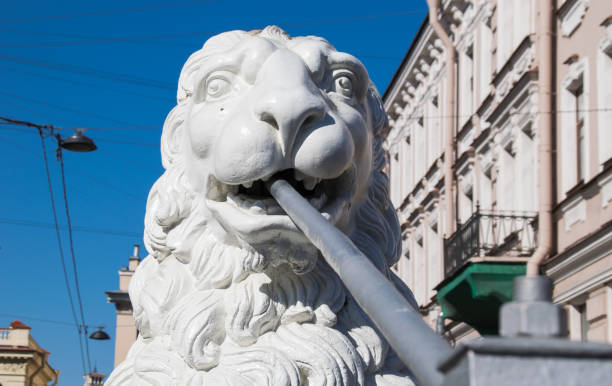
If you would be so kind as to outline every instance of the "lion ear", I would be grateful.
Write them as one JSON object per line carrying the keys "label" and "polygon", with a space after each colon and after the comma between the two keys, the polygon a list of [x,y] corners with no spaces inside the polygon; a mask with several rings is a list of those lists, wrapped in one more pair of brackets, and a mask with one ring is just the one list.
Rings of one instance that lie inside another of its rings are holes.
{"label": "lion ear", "polygon": [[183,124],[185,120],[186,109],[185,104],[179,104],[172,109],[165,120],[161,140],[161,147],[162,163],[164,168],[168,169],[179,161],[181,152],[181,142]]}

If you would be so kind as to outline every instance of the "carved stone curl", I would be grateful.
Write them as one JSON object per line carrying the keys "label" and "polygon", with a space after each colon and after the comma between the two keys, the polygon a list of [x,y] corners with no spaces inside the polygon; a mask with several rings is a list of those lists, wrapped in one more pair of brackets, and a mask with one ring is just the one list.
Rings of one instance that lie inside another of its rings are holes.
{"label": "carved stone curl", "polygon": [[139,265],[129,289],[139,335],[126,360],[115,369],[107,385],[356,385],[369,384],[412,385],[402,365],[328,265],[264,189],[263,181],[279,173],[352,240],[411,300],[413,295],[389,270],[402,249],[398,221],[388,197],[388,178],[383,172],[385,161],[379,133],[388,122],[379,96],[362,64],[353,56],[336,51],[326,40],[315,37],[290,37],[277,27],[268,27],[261,31],[231,31],[211,38],[187,60],[180,75],[177,106],[168,114],[161,139],[162,160],[165,171],[150,190],[145,219],[145,244],[150,255]]}

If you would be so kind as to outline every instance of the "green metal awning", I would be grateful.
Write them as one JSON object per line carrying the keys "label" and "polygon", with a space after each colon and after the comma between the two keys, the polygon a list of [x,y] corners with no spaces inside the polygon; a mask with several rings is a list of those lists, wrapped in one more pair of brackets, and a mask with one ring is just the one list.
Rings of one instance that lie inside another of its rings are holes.
{"label": "green metal awning", "polygon": [[513,281],[516,276],[525,275],[526,269],[525,263],[492,262],[479,262],[477,263],[470,263],[462,270],[457,273],[438,289],[437,299],[442,309],[444,317],[457,321],[465,322],[474,328],[482,335],[493,335],[498,333],[498,327],[499,309],[503,303],[510,301],[513,297]]}

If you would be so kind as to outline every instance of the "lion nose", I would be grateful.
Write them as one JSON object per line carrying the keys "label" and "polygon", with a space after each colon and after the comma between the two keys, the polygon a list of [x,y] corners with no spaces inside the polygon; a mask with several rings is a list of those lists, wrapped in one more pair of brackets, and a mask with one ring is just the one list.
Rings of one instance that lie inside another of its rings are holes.
{"label": "lion nose", "polygon": [[263,96],[260,100],[255,109],[255,114],[260,120],[265,122],[277,130],[279,137],[280,145],[284,155],[287,156],[291,153],[296,138],[299,132],[323,120],[325,116],[325,106],[320,97],[313,92],[306,90],[304,86],[291,89],[284,88],[280,89],[272,90]]}

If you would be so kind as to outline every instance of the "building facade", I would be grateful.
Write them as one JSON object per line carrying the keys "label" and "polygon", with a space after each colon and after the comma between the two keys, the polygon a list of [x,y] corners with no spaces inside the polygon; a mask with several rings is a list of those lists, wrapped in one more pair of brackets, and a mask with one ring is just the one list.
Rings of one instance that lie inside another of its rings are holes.
{"label": "building facade", "polygon": [[12,322],[8,328],[0,328],[0,386],[45,386],[51,384],[56,386],[59,376],[59,371],[52,368],[48,362],[49,356],[49,352],[40,347],[31,335],[31,327],[17,320]]}
{"label": "building facade", "polygon": [[118,273],[119,277],[119,290],[111,291],[106,291],[107,301],[114,304],[116,309],[115,346],[114,367],[117,367],[126,357],[131,346],[136,340],[138,333],[133,316],[133,310],[128,291],[130,282],[140,262],[139,251],[139,245],[135,244],[133,251],[133,255],[128,258],[128,265],[121,268]]}
{"label": "building facade", "polygon": [[528,264],[554,279],[554,300],[568,309],[570,336],[574,339],[612,342],[612,51],[612,2],[600,0],[473,0],[431,0],[429,12],[383,97],[390,120],[385,146],[388,153],[392,197],[403,231],[403,255],[394,269],[413,290],[425,320],[453,339],[496,333],[498,306],[512,298],[512,278],[525,273]]}

